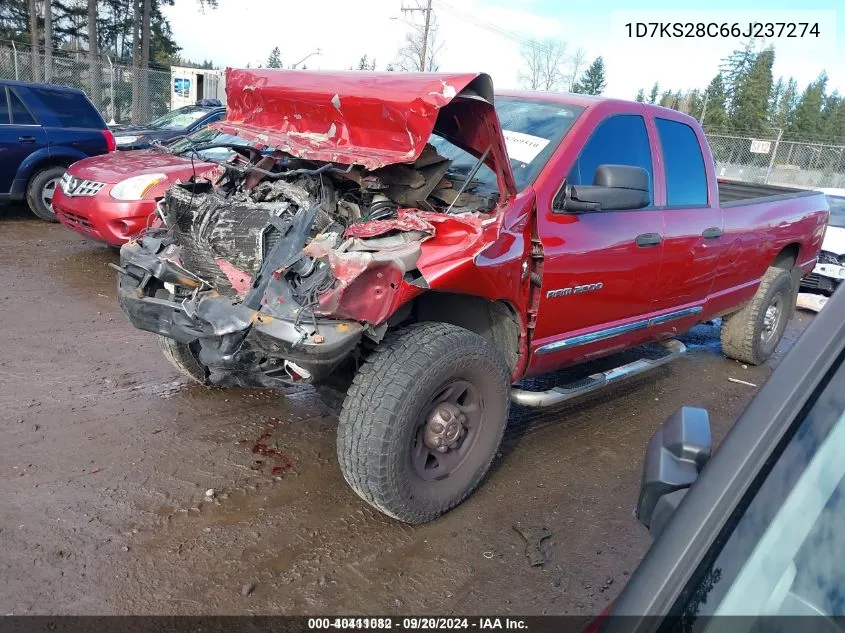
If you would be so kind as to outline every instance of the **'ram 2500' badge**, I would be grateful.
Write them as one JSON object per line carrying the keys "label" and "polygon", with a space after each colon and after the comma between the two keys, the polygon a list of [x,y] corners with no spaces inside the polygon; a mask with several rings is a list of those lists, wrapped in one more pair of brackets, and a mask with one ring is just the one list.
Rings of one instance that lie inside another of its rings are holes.
{"label": "'ram 2500' badge", "polygon": [[549,290],[547,293],[547,298],[554,298],[576,294],[601,290],[603,287],[603,282],[596,282],[598,283],[587,284],[557,289]]}

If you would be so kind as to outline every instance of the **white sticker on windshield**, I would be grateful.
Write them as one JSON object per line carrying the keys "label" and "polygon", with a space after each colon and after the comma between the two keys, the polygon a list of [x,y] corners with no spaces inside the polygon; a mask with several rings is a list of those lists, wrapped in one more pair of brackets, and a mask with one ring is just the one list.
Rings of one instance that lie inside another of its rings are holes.
{"label": "white sticker on windshield", "polygon": [[509,158],[525,163],[530,163],[547,146],[550,141],[544,138],[513,131],[503,130],[503,133]]}

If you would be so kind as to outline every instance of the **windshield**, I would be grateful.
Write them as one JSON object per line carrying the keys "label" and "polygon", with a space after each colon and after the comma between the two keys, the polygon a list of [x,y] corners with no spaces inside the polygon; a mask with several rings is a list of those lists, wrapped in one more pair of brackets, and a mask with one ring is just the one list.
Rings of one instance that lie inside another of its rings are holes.
{"label": "windshield", "polygon": [[205,128],[169,144],[165,148],[167,152],[177,155],[188,155],[193,148],[202,148],[195,153],[201,157],[213,159],[219,161],[228,159],[233,153],[232,148],[222,147],[204,147],[210,144],[220,145],[237,144],[251,146],[249,142],[235,135],[225,134],[214,128]]}
{"label": "windshield", "polygon": [[826,196],[830,209],[830,214],[829,225],[834,227],[845,228],[845,197],[833,196]]}
{"label": "windshield", "polygon": [[[517,188],[519,190],[532,183],[584,108],[578,106],[520,98],[497,97],[495,109],[500,120]],[[478,159],[454,145],[444,138],[433,135],[429,142],[436,148],[439,154],[453,161],[449,174],[467,174]],[[477,190],[495,191],[497,187],[495,174],[486,166],[482,166],[474,177],[478,184]]]}
{"label": "windshield", "polygon": [[147,128],[161,130],[183,130],[209,113],[208,109],[195,106],[188,106],[171,111],[147,124]]}
{"label": "windshield", "polygon": [[705,568],[685,610],[688,622],[695,624],[686,630],[711,632],[707,625],[717,623],[717,619],[695,618],[710,615],[845,615],[845,529],[845,462],[842,458],[842,449],[845,444],[845,363],[840,365],[810,410],[800,419],[793,435],[758,488],[717,555]]}

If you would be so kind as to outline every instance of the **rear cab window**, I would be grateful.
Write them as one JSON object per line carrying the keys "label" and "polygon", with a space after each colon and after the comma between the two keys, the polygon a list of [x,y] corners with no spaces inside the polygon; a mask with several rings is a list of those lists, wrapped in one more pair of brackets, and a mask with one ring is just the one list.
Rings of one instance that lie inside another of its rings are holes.
{"label": "rear cab window", "polygon": [[706,206],[708,202],[708,191],[705,164],[699,141],[692,127],[681,122],[657,117],[655,120],[664,160],[667,194],[667,206],[673,207],[696,206]]}
{"label": "rear cab window", "polygon": [[31,96],[39,101],[52,115],[62,127],[75,128],[106,129],[105,123],[99,113],[82,93],[71,91],[31,85],[28,89]]}
{"label": "rear cab window", "polygon": [[610,116],[602,121],[593,132],[567,175],[566,182],[575,185],[593,185],[596,168],[600,165],[607,164],[641,167],[649,173],[649,194],[653,199],[653,169],[650,145],[644,118],[640,115],[619,114]]}

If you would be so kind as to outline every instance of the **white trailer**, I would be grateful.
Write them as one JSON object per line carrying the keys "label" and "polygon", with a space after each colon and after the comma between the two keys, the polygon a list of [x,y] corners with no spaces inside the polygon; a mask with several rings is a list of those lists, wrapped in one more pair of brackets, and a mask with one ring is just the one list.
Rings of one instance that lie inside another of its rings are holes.
{"label": "white trailer", "polygon": [[216,99],[225,105],[226,101],[225,84],[225,71],[172,66],[171,71],[171,109],[193,104],[202,99]]}

